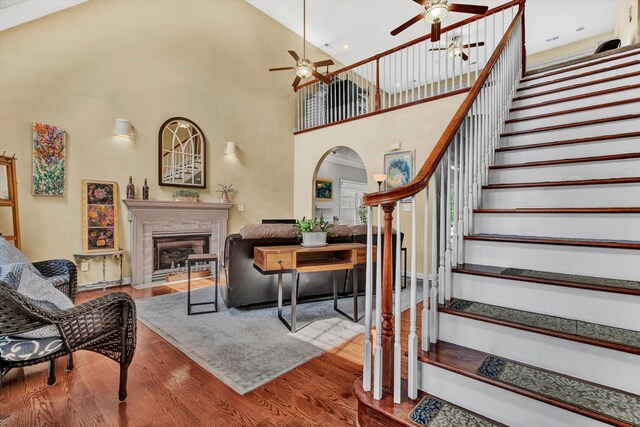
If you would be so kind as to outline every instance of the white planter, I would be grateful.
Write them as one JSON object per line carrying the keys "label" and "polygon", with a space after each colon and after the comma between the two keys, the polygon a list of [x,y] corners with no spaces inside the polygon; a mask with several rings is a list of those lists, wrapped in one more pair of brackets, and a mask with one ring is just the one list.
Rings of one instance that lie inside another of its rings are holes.
{"label": "white planter", "polygon": [[198,202],[198,197],[183,196],[179,196],[174,198],[175,202]]}
{"label": "white planter", "polygon": [[303,246],[322,246],[326,245],[327,232],[308,232],[302,233],[303,241]]}

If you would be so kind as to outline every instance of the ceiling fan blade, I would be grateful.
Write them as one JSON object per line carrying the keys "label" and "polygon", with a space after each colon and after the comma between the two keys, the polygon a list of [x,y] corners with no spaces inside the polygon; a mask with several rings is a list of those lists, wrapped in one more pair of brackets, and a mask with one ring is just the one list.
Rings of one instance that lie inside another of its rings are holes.
{"label": "ceiling fan blade", "polygon": [[419,14],[414,17],[408,21],[391,31],[391,35],[395,36],[409,27],[418,22],[423,18],[423,14]]}
{"label": "ceiling fan blade", "polygon": [[473,14],[485,14],[488,10],[488,6],[473,5],[461,4],[449,4],[449,11],[454,12]]}
{"label": "ceiling fan blade", "polygon": [[432,42],[436,42],[440,40],[441,26],[441,20],[437,22],[433,23],[431,29],[431,40]]}
{"label": "ceiling fan blade", "polygon": [[334,63],[333,61],[329,59],[330,60],[326,60],[315,62],[312,64],[316,67],[320,67],[334,65]]}
{"label": "ceiling fan blade", "polygon": [[300,61],[300,57],[298,55],[295,51],[289,50],[288,53],[293,57],[296,62],[298,62]]}
{"label": "ceiling fan blade", "polygon": [[427,2],[429,0],[412,0],[422,6],[424,6]]}
{"label": "ceiling fan blade", "polygon": [[293,70],[296,68],[294,67],[282,67],[280,68],[272,68],[268,70],[271,71],[278,71],[289,70]]}
{"label": "ceiling fan blade", "polygon": [[314,70],[312,70],[312,75],[318,79],[326,84],[331,84],[331,79],[321,74]]}
{"label": "ceiling fan blade", "polygon": [[467,44],[460,46],[463,48],[472,48],[477,47],[484,46],[485,43],[484,42],[481,42],[477,43],[473,43]]}
{"label": "ceiling fan blade", "polygon": [[461,56],[462,60],[467,61],[469,59],[468,55],[467,55],[463,52],[461,52]]}
{"label": "ceiling fan blade", "polygon": [[292,86],[295,90],[296,89],[301,80],[301,77],[297,76],[296,76],[295,80],[293,82]]}
{"label": "ceiling fan blade", "polygon": [[448,49],[446,48],[430,48],[432,49],[428,49],[428,51],[445,51]]}

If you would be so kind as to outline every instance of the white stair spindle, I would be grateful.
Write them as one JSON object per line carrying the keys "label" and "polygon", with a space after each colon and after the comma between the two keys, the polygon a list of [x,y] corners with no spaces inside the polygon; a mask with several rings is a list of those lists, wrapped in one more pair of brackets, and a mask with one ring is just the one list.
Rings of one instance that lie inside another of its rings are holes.
{"label": "white stair spindle", "polygon": [[429,192],[428,190],[429,186],[427,185],[424,191],[424,221],[423,244],[423,300],[421,334],[421,347],[422,351],[429,351],[430,337],[430,330],[431,326],[430,317],[431,316],[429,304],[429,299],[431,291],[431,288],[429,272]]}
{"label": "white stair spindle", "polygon": [[452,240],[451,229],[452,231],[451,222],[451,153],[451,147],[445,153],[446,158],[443,162],[446,172],[445,201],[445,208],[444,217],[446,243],[445,256],[445,286],[444,290],[445,294],[445,301],[449,301],[451,298],[451,282],[452,276],[451,272],[452,254],[451,242]]}
{"label": "white stair spindle", "polygon": [[438,264],[438,213],[438,188],[436,176],[437,170],[430,182],[432,187],[433,201],[431,212],[432,212],[431,223],[431,283],[430,306],[430,324],[431,328],[430,333],[432,343],[437,343],[439,335],[438,320],[439,287]]}
{"label": "white stair spindle", "polygon": [[459,131],[453,136],[452,148],[454,159],[450,169],[452,169],[453,179],[453,211],[451,238],[452,241],[451,246],[452,249],[451,254],[451,266],[457,266],[458,252],[458,223],[456,219],[459,206],[458,199],[459,194],[458,189],[459,176],[458,175],[458,166],[457,168],[459,153],[459,142],[460,134]]}
{"label": "white stair spindle", "polygon": [[411,235],[412,246],[411,255],[411,278],[410,301],[410,330],[408,338],[408,396],[411,400],[417,398],[418,380],[418,360],[417,315],[417,254],[416,207],[416,197],[414,194],[411,199],[412,218]]}
{"label": "white stair spindle", "polygon": [[367,234],[366,265],[365,308],[365,323],[364,346],[363,377],[363,388],[366,392],[371,390],[371,360],[372,354],[371,331],[372,318],[371,314],[372,310],[372,270],[373,266],[372,253],[373,249],[372,223],[372,208],[367,206]]}
{"label": "white stair spindle", "polygon": [[438,274],[440,291],[439,294],[439,303],[443,305],[445,297],[446,282],[445,267],[445,252],[446,238],[445,229],[446,225],[445,214],[445,198],[446,200],[445,183],[446,178],[445,163],[444,158],[440,163],[440,195],[438,208],[440,212],[439,217],[439,239],[438,237],[439,247],[438,253],[439,255],[439,263]]}
{"label": "white stair spindle", "polygon": [[377,208],[377,234],[376,257],[376,306],[375,310],[376,316],[376,337],[374,355],[374,399],[379,400],[382,398],[382,359],[383,355],[381,342],[382,316],[382,259],[381,255],[382,241],[382,215],[381,217],[382,208],[380,204]]}
{"label": "white stair spindle", "polygon": [[464,123],[458,131],[457,144],[459,155],[456,164],[456,170],[458,178],[456,188],[456,195],[458,215],[457,238],[457,257],[454,261],[455,265],[464,263],[464,252],[463,248],[464,242],[464,190],[465,186],[464,171],[464,162],[465,140],[464,136],[466,127]]}
{"label": "white stair spindle", "polygon": [[402,393],[401,388],[401,362],[402,358],[401,345],[401,303],[400,305],[402,283],[401,260],[401,201],[396,202],[396,230],[396,250],[395,256],[396,260],[395,271],[395,289],[394,312],[394,328],[395,326],[394,340],[394,403],[400,403]]}

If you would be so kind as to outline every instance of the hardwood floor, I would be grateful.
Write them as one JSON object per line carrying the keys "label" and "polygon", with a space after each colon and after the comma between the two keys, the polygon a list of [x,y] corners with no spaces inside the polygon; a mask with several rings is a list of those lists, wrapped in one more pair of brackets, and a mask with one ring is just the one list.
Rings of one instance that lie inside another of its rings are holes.
{"label": "hardwood floor", "polygon": [[[125,403],[118,403],[117,394],[119,368],[117,364],[98,354],[82,351],[75,354],[75,370],[67,373],[62,358],[57,362],[57,384],[51,388],[46,385],[46,363],[10,371],[6,376],[0,398],[0,426],[276,426],[354,426],[357,414],[357,405],[354,393],[354,383],[361,374],[362,335],[314,359],[244,396],[239,395],[160,337],[142,323],[138,322],[138,342],[134,359],[129,371],[128,397]],[[185,290],[185,285],[139,290],[127,286],[121,289],[137,299]],[[80,292],[77,304],[102,295],[102,290]],[[118,287],[106,292],[120,291]]]}

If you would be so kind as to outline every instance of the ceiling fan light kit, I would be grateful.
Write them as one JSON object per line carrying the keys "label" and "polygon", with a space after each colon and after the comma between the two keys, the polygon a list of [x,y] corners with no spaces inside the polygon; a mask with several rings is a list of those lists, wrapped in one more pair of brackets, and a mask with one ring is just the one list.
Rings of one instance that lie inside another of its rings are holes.
{"label": "ceiling fan light kit", "polygon": [[434,0],[425,5],[424,20],[429,24],[433,24],[441,21],[447,16],[449,12],[449,8],[445,0],[442,1]]}

